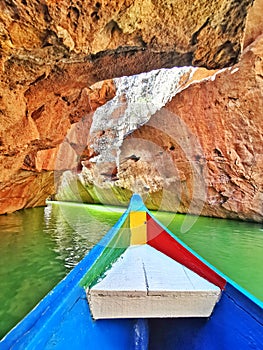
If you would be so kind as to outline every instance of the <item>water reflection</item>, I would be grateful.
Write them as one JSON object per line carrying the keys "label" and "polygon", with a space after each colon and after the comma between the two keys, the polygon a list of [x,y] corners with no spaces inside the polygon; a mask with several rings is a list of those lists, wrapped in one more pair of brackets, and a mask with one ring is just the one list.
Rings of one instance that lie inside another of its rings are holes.
{"label": "water reflection", "polygon": [[46,225],[45,229],[47,233],[56,245],[54,250],[57,254],[57,259],[62,260],[65,267],[68,271],[72,269],[87,253],[107,232],[118,219],[124,210],[123,208],[114,208],[97,205],[92,206],[90,205],[61,203],[50,205],[45,208],[44,214]]}
{"label": "water reflection", "polygon": [[[57,204],[43,208],[26,209],[6,216],[0,216],[0,278],[1,282],[0,295],[0,338],[26,314],[53,286],[57,284],[100,239],[118,219],[124,210],[123,208],[111,208],[106,206],[65,203]],[[263,301],[263,232],[262,225],[235,221],[200,217],[188,233],[182,234],[180,229],[185,216],[158,212],[153,214],[163,223],[169,223],[169,228],[174,232],[187,244],[220,270]]]}
{"label": "water reflection", "polygon": [[100,209],[97,205],[92,209],[84,205],[78,206],[68,205],[62,206],[55,205],[51,207],[28,209],[4,216],[0,216],[0,278],[1,282],[0,295],[0,338],[12,327],[46,295],[92,247],[120,217],[122,211],[112,212],[110,208],[106,214],[104,208]]}

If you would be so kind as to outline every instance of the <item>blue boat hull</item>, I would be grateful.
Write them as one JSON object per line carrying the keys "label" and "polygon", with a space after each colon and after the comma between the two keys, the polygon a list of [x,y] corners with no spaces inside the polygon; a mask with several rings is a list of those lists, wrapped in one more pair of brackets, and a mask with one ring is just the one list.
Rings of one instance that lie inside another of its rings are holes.
{"label": "blue boat hull", "polygon": [[[101,350],[154,349],[158,350],[175,349],[185,350],[230,349],[246,350],[251,349],[263,349],[263,304],[245,292],[225,276],[226,282],[222,295],[210,318],[144,319],[131,319],[93,320],[90,311],[84,288],[80,286],[80,282],[88,270],[99,257],[107,245],[126,220],[130,210],[129,208],[101,242],[93,248],[89,254],[70,272],[68,276],[55,287],[17,326],[6,335],[0,343],[0,350],[19,349],[23,350],[30,349],[96,349]],[[139,203],[135,201],[132,208],[138,208]]]}
{"label": "blue boat hull", "polygon": [[222,294],[220,301],[216,306],[211,317],[207,318],[159,319],[149,320],[149,327],[150,331],[149,342],[149,348],[152,350],[166,349],[195,350],[234,350],[263,349],[263,329],[262,318],[263,320],[262,308],[258,306],[246,296],[230,284],[228,282],[225,290]]}

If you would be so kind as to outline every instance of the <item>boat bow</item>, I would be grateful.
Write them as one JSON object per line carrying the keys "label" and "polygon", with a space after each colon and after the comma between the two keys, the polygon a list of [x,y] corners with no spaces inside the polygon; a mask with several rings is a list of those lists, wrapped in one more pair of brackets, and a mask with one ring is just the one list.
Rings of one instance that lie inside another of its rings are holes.
{"label": "boat bow", "polygon": [[[145,206],[140,196],[135,194],[132,198],[128,211],[128,216],[117,234],[118,239],[112,240],[105,248],[105,252],[111,250],[113,259],[106,261],[103,254],[94,265],[93,268],[100,265],[105,261],[104,268],[96,279],[85,284],[87,296],[92,314],[94,319],[121,318],[189,317],[209,317],[221,294],[221,287],[226,283],[221,278],[181,245],[178,241],[153,218]],[[169,247],[169,255],[165,251],[167,243]],[[87,276],[93,274],[89,271]],[[198,275],[201,270],[202,276]],[[118,258],[116,252],[120,253]],[[120,247],[120,243],[125,244]]]}

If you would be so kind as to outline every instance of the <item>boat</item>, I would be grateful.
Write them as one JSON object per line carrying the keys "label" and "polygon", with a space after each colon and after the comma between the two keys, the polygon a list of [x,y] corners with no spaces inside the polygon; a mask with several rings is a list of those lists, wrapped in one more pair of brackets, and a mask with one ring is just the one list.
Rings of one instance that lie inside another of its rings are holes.
{"label": "boat", "polygon": [[134,193],[127,209],[118,221],[104,237],[70,273],[17,325],[0,341],[0,349],[78,349],[119,350],[130,349],[141,350],[152,349],[156,350],[177,349],[263,349],[263,303],[258,300],[217,270],[187,246],[158,221],[154,217],[145,206],[140,196]]}

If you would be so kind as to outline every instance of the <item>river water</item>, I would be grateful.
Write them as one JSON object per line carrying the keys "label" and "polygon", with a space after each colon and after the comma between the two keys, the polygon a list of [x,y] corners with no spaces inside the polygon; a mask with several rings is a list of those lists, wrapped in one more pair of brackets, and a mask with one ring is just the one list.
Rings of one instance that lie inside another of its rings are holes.
{"label": "river water", "polygon": [[[41,208],[28,209],[4,216],[0,216],[0,279],[1,283],[0,294],[0,338],[9,330],[29,311],[37,304],[42,297],[66,275],[70,270],[100,239],[118,219],[124,209],[104,206],[65,203]],[[197,218],[177,214],[158,212],[153,214],[181,239],[213,265],[259,299],[263,300],[263,232],[262,225],[237,221],[201,217]]]}

